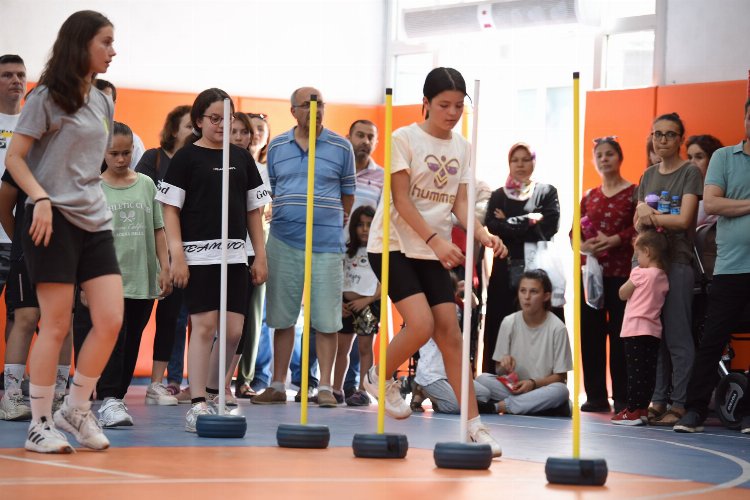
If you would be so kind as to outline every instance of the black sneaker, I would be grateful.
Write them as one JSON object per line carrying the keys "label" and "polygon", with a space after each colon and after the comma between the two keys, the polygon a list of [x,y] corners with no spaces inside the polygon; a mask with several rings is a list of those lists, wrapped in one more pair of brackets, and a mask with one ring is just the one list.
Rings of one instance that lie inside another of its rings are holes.
{"label": "black sneaker", "polygon": [[580,410],[584,412],[609,413],[612,410],[608,402],[606,401],[588,401],[581,406]]}
{"label": "black sneaker", "polygon": [[[674,432],[687,433],[703,432],[704,428],[703,424],[704,420],[695,410],[688,410],[678,421],[673,427]],[[749,428],[747,432],[750,432]]]}
{"label": "black sneaker", "polygon": [[743,434],[750,434],[750,415],[746,415],[741,419],[740,432]]}

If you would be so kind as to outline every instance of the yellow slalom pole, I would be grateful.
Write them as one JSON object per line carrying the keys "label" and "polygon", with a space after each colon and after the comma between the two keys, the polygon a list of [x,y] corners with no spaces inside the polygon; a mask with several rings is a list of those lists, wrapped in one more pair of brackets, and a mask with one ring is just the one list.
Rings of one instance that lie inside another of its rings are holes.
{"label": "yellow slalom pole", "polygon": [[382,195],[383,203],[383,233],[382,256],[380,311],[380,326],[379,359],[380,367],[378,379],[378,434],[384,434],[385,405],[386,355],[389,339],[388,321],[389,307],[388,298],[389,276],[390,211],[391,185],[392,107],[392,88],[386,88],[385,105],[385,135],[384,158],[384,183]]}
{"label": "yellow slalom pole", "polygon": [[305,426],[307,422],[309,375],[309,355],[310,333],[311,301],[312,248],[313,244],[313,225],[316,145],[317,133],[317,95],[310,96],[309,122],[307,190],[306,205],[306,232],[303,302],[304,312],[304,322],[302,344],[302,363],[301,404],[300,423]]}
{"label": "yellow slalom pole", "polygon": [[574,114],[573,147],[574,156],[573,189],[574,214],[573,221],[573,282],[574,308],[573,312],[574,326],[574,374],[572,420],[573,426],[573,459],[580,459],[580,409],[578,404],[580,389],[581,361],[581,321],[580,317],[581,297],[581,268],[580,247],[581,243],[580,208],[580,148],[579,82],[579,73],[575,72],[573,78],[573,110]]}

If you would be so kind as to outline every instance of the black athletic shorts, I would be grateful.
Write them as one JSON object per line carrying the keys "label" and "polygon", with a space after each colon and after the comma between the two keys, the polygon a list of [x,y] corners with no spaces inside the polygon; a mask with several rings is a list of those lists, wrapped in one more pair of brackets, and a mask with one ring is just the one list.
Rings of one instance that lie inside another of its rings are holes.
{"label": "black athletic shorts", "polygon": [[[196,314],[211,311],[218,311],[220,307],[220,264],[210,265],[190,265],[188,283],[185,289],[185,302],[190,314]],[[247,264],[229,264],[227,271],[227,311],[245,315],[247,310],[249,270]]]}
{"label": "black athletic shorts", "polygon": [[[388,294],[392,301],[396,303],[406,298],[420,293],[424,294],[430,307],[444,303],[453,303],[455,299],[453,283],[449,271],[442,267],[438,260],[417,259],[408,257],[399,251],[391,251],[389,261],[389,284]],[[369,262],[378,279],[381,280],[382,260],[382,253],[368,253]]]}
{"label": "black athletic shorts", "polygon": [[74,225],[67,220],[57,208],[52,208],[53,219],[52,224],[53,232],[48,246],[33,244],[29,232],[34,212],[31,207],[24,212],[24,223],[22,233],[22,246],[31,283],[62,283],[79,284],[101,276],[121,274],[118,263],[111,230],[89,232]]}
{"label": "black athletic shorts", "polygon": [[6,286],[6,293],[5,297],[7,309],[11,311],[22,308],[39,308],[35,287],[30,281],[24,258],[20,258],[11,263]]}

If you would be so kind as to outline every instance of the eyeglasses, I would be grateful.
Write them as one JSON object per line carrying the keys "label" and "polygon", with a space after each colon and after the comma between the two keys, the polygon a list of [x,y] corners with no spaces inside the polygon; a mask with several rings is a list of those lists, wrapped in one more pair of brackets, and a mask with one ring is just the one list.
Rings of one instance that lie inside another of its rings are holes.
{"label": "eyeglasses", "polygon": [[268,115],[263,113],[246,113],[249,118],[258,118],[264,121],[267,121]]}
{"label": "eyeglasses", "polygon": [[660,141],[665,138],[671,141],[675,140],[677,138],[682,134],[672,131],[667,131],[665,134],[660,131],[653,131],[652,136],[655,140]]}
{"label": "eyeglasses", "polygon": [[[310,101],[306,101],[298,105],[293,105],[294,108],[300,108],[304,110],[309,110],[310,108]],[[318,101],[317,104],[318,108],[324,108],[326,104],[322,101]]]}
{"label": "eyeglasses", "polygon": [[593,139],[593,144],[598,145],[603,142],[617,142],[618,136],[614,135],[609,136],[601,137]]}
{"label": "eyeglasses", "polygon": [[[210,123],[214,125],[218,125],[222,123],[224,121],[224,117],[219,115],[213,114],[211,115],[202,115],[202,117],[207,118],[209,119]],[[232,122],[236,119],[235,118],[233,114],[230,119],[231,123]]]}

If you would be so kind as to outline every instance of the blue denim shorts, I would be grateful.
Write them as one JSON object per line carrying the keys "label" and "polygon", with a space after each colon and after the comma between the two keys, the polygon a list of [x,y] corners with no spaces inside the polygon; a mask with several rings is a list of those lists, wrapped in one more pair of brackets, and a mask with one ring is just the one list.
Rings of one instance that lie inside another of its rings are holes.
{"label": "blue denim shorts", "polygon": [[[304,251],[291,247],[270,234],[266,246],[268,265],[268,278],[266,290],[267,323],[269,327],[281,329],[294,326],[300,313],[304,283]],[[311,308],[311,327],[319,333],[337,333],[342,327],[343,261],[343,254],[333,253],[314,253],[312,259]]]}

